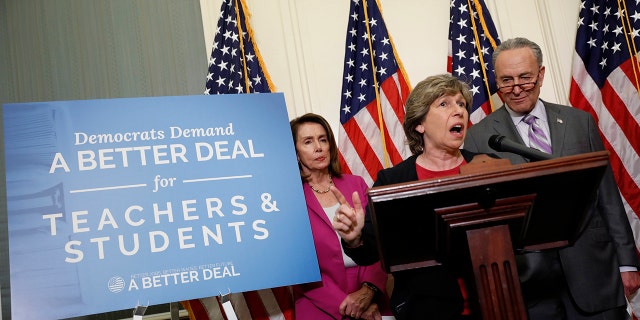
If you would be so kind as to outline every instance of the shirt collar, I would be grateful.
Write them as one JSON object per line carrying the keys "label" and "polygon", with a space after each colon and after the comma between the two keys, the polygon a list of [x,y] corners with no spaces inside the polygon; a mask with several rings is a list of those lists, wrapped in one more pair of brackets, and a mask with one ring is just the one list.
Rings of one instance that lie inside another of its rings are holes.
{"label": "shirt collar", "polygon": [[[546,122],[547,118],[546,110],[544,105],[540,99],[538,99],[533,109],[528,113],[535,116],[539,119]],[[516,126],[520,123],[526,114],[524,113],[519,113],[514,111],[507,106],[506,109],[510,116],[513,122]]]}

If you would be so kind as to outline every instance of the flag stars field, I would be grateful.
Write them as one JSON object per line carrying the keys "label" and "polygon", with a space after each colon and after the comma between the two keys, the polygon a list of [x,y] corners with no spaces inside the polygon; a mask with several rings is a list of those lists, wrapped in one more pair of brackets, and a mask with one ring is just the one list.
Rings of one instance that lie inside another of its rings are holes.
{"label": "flag stars field", "polygon": [[213,92],[217,94],[263,92],[272,92],[273,86],[270,79],[262,67],[260,67],[261,59],[251,32],[247,31],[252,30],[244,14],[244,3],[237,6],[238,15],[236,17],[236,4],[243,1],[229,0],[224,0],[218,21],[213,43],[212,51],[209,61],[209,68],[206,83],[205,95]]}
{"label": "flag stars field", "polygon": [[[467,0],[452,0],[450,5],[449,44],[448,71],[461,80],[469,84],[473,94],[473,103],[470,109],[470,123],[477,123],[494,110],[491,97],[496,93],[497,89],[491,63],[491,57],[493,50],[499,43],[499,37],[492,21],[491,16],[484,3],[480,1],[479,6],[467,6]],[[482,10],[482,14],[478,14],[477,10]]]}

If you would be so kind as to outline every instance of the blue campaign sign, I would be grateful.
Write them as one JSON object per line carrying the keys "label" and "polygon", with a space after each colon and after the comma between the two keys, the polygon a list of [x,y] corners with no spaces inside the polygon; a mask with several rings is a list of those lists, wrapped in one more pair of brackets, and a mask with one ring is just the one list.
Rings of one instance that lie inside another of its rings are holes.
{"label": "blue campaign sign", "polygon": [[317,281],[320,277],[283,94],[240,94],[234,95],[164,97],[7,104],[3,106],[6,167],[12,319],[58,319],[217,295]]}

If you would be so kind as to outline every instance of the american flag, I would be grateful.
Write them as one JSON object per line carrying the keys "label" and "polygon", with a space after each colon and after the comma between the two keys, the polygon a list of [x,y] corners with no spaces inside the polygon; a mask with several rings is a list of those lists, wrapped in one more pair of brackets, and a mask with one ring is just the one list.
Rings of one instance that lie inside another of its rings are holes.
{"label": "american flag", "polygon": [[244,0],[224,0],[222,4],[213,43],[212,52],[208,64],[208,73],[206,77],[206,87],[205,94],[263,93],[273,92],[274,87],[266,70],[254,38],[252,30],[248,20],[250,17]]}
{"label": "american flag", "polygon": [[[295,318],[293,302],[290,287],[278,287],[280,288],[258,290],[241,293],[230,293],[227,297],[232,306],[236,318],[240,320],[294,320]],[[222,298],[219,296],[192,300],[182,302],[183,307],[187,310],[190,320],[224,320],[233,319],[231,315],[226,313],[222,305]]]}
{"label": "american flag", "polygon": [[590,112],[596,120],[606,147],[610,152],[610,161],[636,241],[636,246],[640,247],[640,152],[640,63],[637,52],[640,48],[640,1],[634,0],[619,1],[615,0],[588,0],[581,3],[572,68],[572,80],[570,90],[570,101],[573,106]]}
{"label": "american flag", "polygon": [[449,47],[447,71],[462,81],[468,83],[473,94],[473,101],[470,113],[470,122],[474,125],[494,110],[491,97],[496,93],[497,89],[495,82],[494,70],[491,57],[496,46],[501,43],[489,12],[482,0],[451,0],[450,8]]}
{"label": "american flag", "polygon": [[[224,0],[222,4],[215,34],[213,47],[209,62],[205,94],[271,93],[274,88],[253,37],[253,33],[248,20],[249,16],[244,0]],[[293,298],[290,286],[239,293],[229,293],[229,299],[237,319],[244,320],[267,320],[271,319],[290,320],[295,319]],[[205,298],[182,301],[183,307],[188,311],[190,320],[228,320],[231,315],[225,313],[220,296],[213,296]]]}
{"label": "american flag", "polygon": [[407,78],[381,15],[379,3],[375,0],[351,0],[347,31],[341,103],[340,108],[339,147],[341,164],[344,171],[362,176],[371,186],[379,170],[396,164],[410,155],[402,126],[405,113],[405,104],[410,88]]}

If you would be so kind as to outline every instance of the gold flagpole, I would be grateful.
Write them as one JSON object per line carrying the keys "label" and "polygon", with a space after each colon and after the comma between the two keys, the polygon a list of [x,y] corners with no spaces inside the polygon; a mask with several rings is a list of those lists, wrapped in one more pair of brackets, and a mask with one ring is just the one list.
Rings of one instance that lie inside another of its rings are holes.
{"label": "gold flagpole", "polygon": [[[483,74],[483,82],[487,91],[488,95],[488,100],[491,107],[491,111],[495,110],[491,96],[492,95],[490,89],[488,81],[487,72],[486,72],[483,54],[481,48],[481,43],[479,39],[477,26],[475,22],[471,1],[467,0],[469,8],[469,14],[472,25],[474,32],[473,32],[476,45],[476,49],[479,57],[481,66],[481,70]],[[475,0],[474,0],[474,4],[476,12],[478,12],[479,17],[484,33],[487,37],[491,43],[493,50],[497,46],[494,39],[490,35],[487,29],[482,13],[482,9],[479,3]]]}
{"label": "gold flagpole", "polygon": [[[385,164],[385,168],[390,167],[390,161],[388,151],[387,152],[386,140],[384,132],[384,121],[382,113],[379,90],[380,88],[379,84],[377,80],[376,72],[376,68],[374,60],[374,55],[372,42],[369,22],[368,13],[368,9],[367,0],[363,0],[365,20],[365,24],[367,29],[367,35],[370,54],[374,86],[376,97],[376,103],[379,126],[383,150],[383,155]],[[375,0],[378,6],[377,0]]]}
{"label": "gold flagpole", "polygon": [[627,47],[629,51],[632,67],[634,74],[635,81],[634,86],[635,84],[639,97],[640,95],[640,83],[638,78],[638,74],[640,71],[640,60],[638,56],[636,48],[635,43],[630,35],[631,31],[631,25],[629,19],[628,13],[625,2],[621,0],[618,0],[618,5],[620,13],[624,12],[626,14],[621,14],[621,19],[624,31],[625,39],[627,43]]}
{"label": "gold flagpole", "polygon": [[[247,63],[244,52],[243,33],[239,11],[239,5],[244,5],[244,0],[232,0],[236,2],[235,8],[236,18],[236,24],[238,29],[240,46],[242,57],[241,55],[242,66],[245,82],[245,92],[250,94],[250,86],[248,73],[247,68]],[[250,17],[244,17],[247,19]],[[245,12],[246,14],[246,9]]]}

